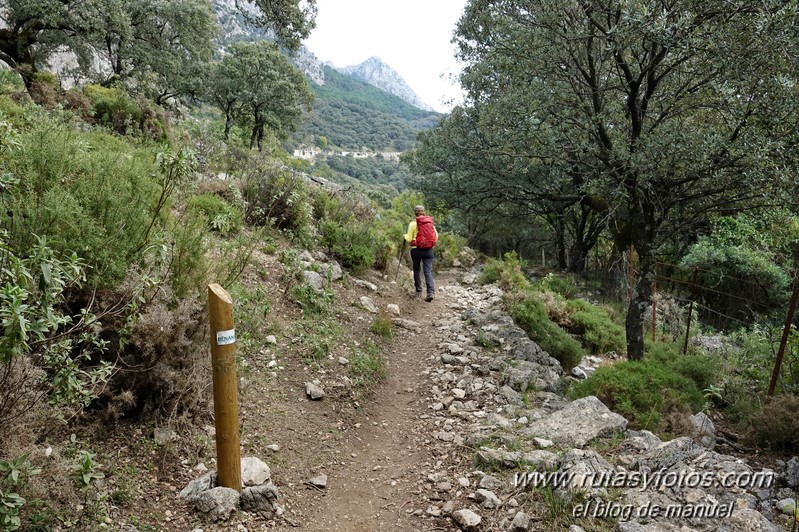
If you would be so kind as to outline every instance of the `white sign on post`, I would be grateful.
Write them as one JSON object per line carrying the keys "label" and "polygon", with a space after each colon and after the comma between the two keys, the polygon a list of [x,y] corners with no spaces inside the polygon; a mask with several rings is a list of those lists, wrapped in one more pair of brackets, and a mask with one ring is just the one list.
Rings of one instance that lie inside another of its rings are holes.
{"label": "white sign on post", "polygon": [[235,335],[235,329],[230,329],[232,330],[219,331],[216,333],[216,337],[217,345],[229,345],[235,343],[236,338]]}

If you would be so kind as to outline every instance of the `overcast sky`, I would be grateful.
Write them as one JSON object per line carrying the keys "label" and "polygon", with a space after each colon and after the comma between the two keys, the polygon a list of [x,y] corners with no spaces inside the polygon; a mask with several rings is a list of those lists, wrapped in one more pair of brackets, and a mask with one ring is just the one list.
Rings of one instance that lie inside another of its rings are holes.
{"label": "overcast sky", "polygon": [[337,67],[356,65],[375,55],[398,72],[423,101],[438,111],[448,111],[453,106],[445,100],[459,97],[458,83],[447,78],[460,72],[454,56],[455,48],[450,42],[456,24],[462,13],[467,0],[317,0],[318,12],[315,29],[304,43],[321,61],[330,61]]}

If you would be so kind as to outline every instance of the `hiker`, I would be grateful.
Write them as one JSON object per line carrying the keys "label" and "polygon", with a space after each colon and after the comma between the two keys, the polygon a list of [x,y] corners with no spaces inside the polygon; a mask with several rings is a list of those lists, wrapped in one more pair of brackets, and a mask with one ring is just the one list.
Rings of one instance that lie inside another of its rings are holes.
{"label": "hiker", "polygon": [[414,208],[415,219],[409,223],[408,230],[404,237],[406,242],[411,245],[410,254],[412,259],[416,297],[421,297],[422,293],[421,269],[423,269],[427,293],[425,301],[429,302],[433,301],[435,294],[435,288],[432,274],[433,248],[436,244],[438,236],[431,216],[425,215],[425,207],[417,204]]}

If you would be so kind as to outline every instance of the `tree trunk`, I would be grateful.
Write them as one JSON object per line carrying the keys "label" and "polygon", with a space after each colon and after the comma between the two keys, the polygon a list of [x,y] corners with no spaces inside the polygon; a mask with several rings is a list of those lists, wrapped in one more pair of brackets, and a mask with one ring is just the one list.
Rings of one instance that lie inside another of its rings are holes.
{"label": "tree trunk", "polygon": [[27,91],[30,94],[36,72],[38,72],[33,54],[33,47],[38,43],[38,35],[42,27],[42,23],[38,21],[30,21],[12,29],[6,28],[0,29],[0,60],[4,62],[20,75]]}
{"label": "tree trunk", "polygon": [[569,271],[573,273],[581,273],[585,271],[586,267],[588,252],[591,250],[586,247],[585,242],[581,239],[577,239],[572,243],[570,258]]}
{"label": "tree trunk", "polygon": [[563,216],[558,216],[556,224],[554,226],[556,241],[557,255],[558,269],[565,270],[568,266],[566,254],[566,235],[565,224]]}
{"label": "tree trunk", "polygon": [[264,127],[265,128],[264,124],[260,123],[258,126],[258,132],[257,141],[258,151],[261,152],[263,151]]}
{"label": "tree trunk", "polygon": [[642,360],[644,355],[644,314],[652,303],[652,288],[655,282],[656,270],[656,259],[654,246],[646,245],[640,248],[636,246],[639,255],[640,271],[638,280],[636,284],[636,291],[631,299],[626,318],[625,325],[627,344],[627,354],[628,360]]}

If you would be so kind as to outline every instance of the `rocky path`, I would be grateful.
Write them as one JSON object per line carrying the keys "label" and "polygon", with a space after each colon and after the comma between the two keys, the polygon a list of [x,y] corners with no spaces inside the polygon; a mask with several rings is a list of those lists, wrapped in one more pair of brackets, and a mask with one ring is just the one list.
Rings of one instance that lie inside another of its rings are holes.
{"label": "rocky path", "polygon": [[404,296],[398,296],[403,318],[426,328],[421,332],[397,327],[397,338],[385,354],[389,368],[387,378],[363,408],[363,418],[351,427],[338,452],[339,458],[327,473],[327,486],[315,494],[312,511],[305,513],[302,530],[371,532],[380,530],[415,531],[430,529],[420,517],[427,502],[423,487],[423,471],[432,468],[436,456],[430,444],[431,421],[429,400],[431,371],[435,364],[439,347],[446,338],[439,325],[457,319],[449,307],[453,302],[447,287],[456,280],[453,275],[441,275],[438,298],[430,303]]}
{"label": "rocky path", "polygon": [[[282,454],[292,451],[301,459],[293,467],[278,468],[282,483],[278,515],[266,524],[244,521],[238,530],[381,531],[508,531],[544,530],[645,532],[665,530],[733,532],[755,530],[774,532],[788,529],[778,507],[799,483],[799,457],[779,471],[755,471],[745,461],[713,451],[713,438],[706,430],[694,439],[684,437],[664,442],[651,432],[627,430],[627,420],[611,412],[593,396],[570,402],[559,393],[563,376],[559,364],[524,334],[500,308],[501,292],[497,287],[474,284],[475,275],[460,271],[439,275],[437,300],[429,304],[409,298],[395,287],[385,291],[381,304],[396,302],[405,321],[385,353],[389,364],[388,377],[352,417],[337,420],[334,438],[323,437],[324,447],[303,421],[329,416],[331,402],[305,400],[309,410],[286,424],[289,433]],[[554,472],[568,476],[536,488],[515,485],[514,473]],[[774,480],[770,485],[721,486],[716,479],[753,478],[756,473]],[[635,479],[644,475],[660,479],[647,487],[610,484],[610,479]],[[652,505],[684,512],[665,516],[639,513]],[[691,477],[714,480],[701,486],[663,480]],[[697,508],[713,514],[696,516],[690,512]],[[572,515],[576,504],[582,514]]]}

